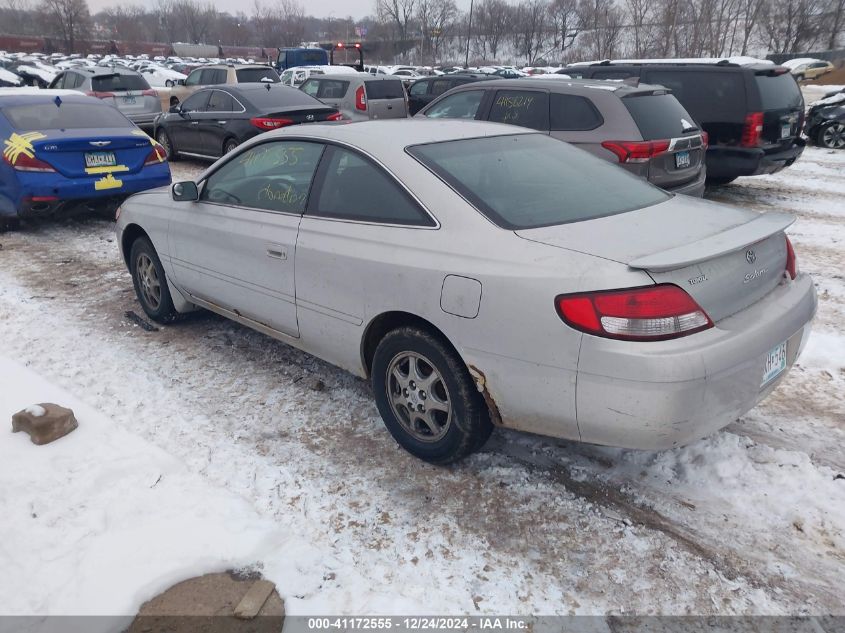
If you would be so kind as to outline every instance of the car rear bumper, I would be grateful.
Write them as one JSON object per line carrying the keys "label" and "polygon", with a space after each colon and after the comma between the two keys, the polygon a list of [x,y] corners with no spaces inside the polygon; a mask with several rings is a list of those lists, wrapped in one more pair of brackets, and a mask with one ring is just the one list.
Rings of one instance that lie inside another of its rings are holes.
{"label": "car rear bumper", "polygon": [[704,193],[706,180],[706,169],[701,169],[698,177],[691,181],[675,187],[664,187],[665,190],[672,193],[686,195],[694,197],[702,197]]}
{"label": "car rear bumper", "polygon": [[[758,303],[717,323],[715,327],[691,336],[663,342],[643,343],[619,341],[584,335],[580,354],[576,396],[576,413],[581,439],[586,442],[639,449],[660,449],[678,446],[703,437],[731,423],[771,393],[783,379],[796,360],[808,337],[818,301],[809,275],[800,275],[795,281],[785,281]],[[787,344],[785,369],[778,377],[761,386],[767,353],[783,342]]]}
{"label": "car rear bumper", "polygon": [[55,175],[27,174],[21,181],[21,195],[17,202],[17,214],[22,217],[28,217],[57,214],[69,209],[87,206],[95,207],[97,202],[109,199],[122,199],[131,194],[170,184],[171,179],[169,165],[165,162],[144,167],[141,171],[135,174],[127,174],[117,173],[96,178],[89,177],[76,179],[57,179]]}
{"label": "car rear bumper", "polygon": [[749,148],[718,146],[708,148],[706,158],[707,174],[711,178],[732,178],[740,176],[749,176],[774,173],[792,165],[803,153],[806,141],[797,137],[788,149],[776,152],[767,152],[759,148]]}

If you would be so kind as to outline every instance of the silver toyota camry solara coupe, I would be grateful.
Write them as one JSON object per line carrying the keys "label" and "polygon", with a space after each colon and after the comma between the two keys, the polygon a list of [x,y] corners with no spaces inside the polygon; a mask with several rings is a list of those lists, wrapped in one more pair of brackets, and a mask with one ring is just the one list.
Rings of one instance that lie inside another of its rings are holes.
{"label": "silver toyota camry solara coupe", "polygon": [[758,213],[667,193],[598,158],[532,130],[479,122],[412,120],[300,126],[259,135],[213,165],[196,180],[129,198],[117,221],[118,242],[147,316],[162,323],[197,307],[206,308],[308,352],[371,381],[377,406],[390,433],[410,453],[437,464],[453,461],[481,447],[495,425],[592,443],[643,449],[674,447],[700,438],[734,421],[778,386],[806,342],[817,303],[811,277],[799,271],[786,231],[793,216]]}

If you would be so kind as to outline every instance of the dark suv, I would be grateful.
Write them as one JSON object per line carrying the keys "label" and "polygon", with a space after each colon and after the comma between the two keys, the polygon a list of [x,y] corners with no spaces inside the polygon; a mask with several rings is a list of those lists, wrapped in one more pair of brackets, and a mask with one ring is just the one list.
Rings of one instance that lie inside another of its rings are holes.
{"label": "dark suv", "polygon": [[553,137],[574,145],[608,161],[612,162],[666,190],[699,197],[703,195],[705,182],[704,150],[705,144],[702,131],[674,96],[661,86],[642,85],[635,87],[626,84],[586,80],[555,78],[499,80],[469,84],[452,90],[425,107],[417,116],[431,118],[465,118],[504,123],[541,130]]}
{"label": "dark suv", "polygon": [[723,61],[716,63],[618,63],[608,62],[564,68],[559,73],[592,79],[623,80],[638,78],[643,82],[662,85],[670,89],[680,102],[710,136],[706,159],[708,184],[726,184],[738,177],[773,173],[793,164],[803,152],[805,144],[800,135],[804,116],[804,102],[799,87],[787,68],[768,64],[740,65]]}
{"label": "dark suv", "polygon": [[428,77],[416,80],[408,89],[409,105],[409,113],[412,117],[421,109],[440,95],[458,86],[484,80],[496,79],[500,77],[477,73],[456,73],[445,75]]}

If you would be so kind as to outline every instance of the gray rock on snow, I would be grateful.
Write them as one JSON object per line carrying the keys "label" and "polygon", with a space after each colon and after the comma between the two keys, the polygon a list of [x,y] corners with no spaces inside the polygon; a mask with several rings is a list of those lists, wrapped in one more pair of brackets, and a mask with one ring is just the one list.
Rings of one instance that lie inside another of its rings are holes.
{"label": "gray rock on snow", "polygon": [[72,410],[52,403],[43,403],[39,405],[33,405],[12,415],[12,432],[25,432],[30,435],[32,443],[39,445],[50,443],[68,434],[79,426]]}

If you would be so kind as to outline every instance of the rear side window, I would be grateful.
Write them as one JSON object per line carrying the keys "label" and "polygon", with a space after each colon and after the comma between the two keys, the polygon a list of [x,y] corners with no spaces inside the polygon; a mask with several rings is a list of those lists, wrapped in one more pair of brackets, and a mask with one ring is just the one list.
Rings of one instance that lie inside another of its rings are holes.
{"label": "rear side window", "polygon": [[236,70],[236,75],[238,83],[266,82],[275,83],[281,82],[279,76],[274,69],[268,67],[264,68],[243,68]]}
{"label": "rear side window", "polygon": [[483,90],[467,90],[469,91],[460,92],[447,96],[431,107],[425,112],[425,116],[429,118],[452,118],[475,119],[484,94]]}
{"label": "rear side window", "polygon": [[[598,69],[593,71],[592,78],[606,80],[622,80],[635,75],[634,71],[614,69]],[[566,74],[571,74],[567,72]]]}
{"label": "rear side window", "polygon": [[236,107],[233,97],[227,93],[220,90],[214,90],[208,102],[207,111],[212,112],[233,112],[240,109],[240,107]]}
{"label": "rear side window", "polygon": [[760,92],[762,110],[769,110],[802,108],[803,102],[800,90],[792,75],[788,73],[778,75],[755,75],[755,82]]}
{"label": "rear side window", "polygon": [[552,93],[550,107],[550,129],[557,131],[583,131],[595,129],[603,123],[603,118],[590,100],[582,96]]}
{"label": "rear side window", "polygon": [[451,80],[447,79],[441,79],[437,80],[433,80],[432,85],[431,94],[435,96],[442,94],[450,89],[453,85]]}
{"label": "rear side window", "polygon": [[72,103],[64,101],[59,108],[53,103],[9,107],[4,109],[3,113],[16,130],[101,128],[127,128],[133,125],[115,108],[105,104],[93,103]]}
{"label": "rear side window", "polygon": [[430,82],[426,81],[418,81],[411,85],[409,90],[409,94],[413,96],[422,96],[427,93]]}
{"label": "rear side window", "polygon": [[404,99],[404,88],[401,80],[378,80],[374,81],[365,81],[367,97],[372,100],[387,99]]}
{"label": "rear side window", "polygon": [[670,89],[674,95],[692,117],[700,123],[734,121],[744,121],[746,110],[745,82],[741,72],[703,71],[645,70],[642,81],[651,84],[658,84]]}
{"label": "rear side window", "polygon": [[622,101],[637,125],[642,135],[644,140],[669,139],[699,130],[692,117],[672,94],[655,95],[641,94],[624,97]]}
{"label": "rear side window", "polygon": [[202,85],[211,85],[224,84],[226,81],[226,70],[222,69],[203,69],[202,71],[200,83]]}
{"label": "rear side window", "polygon": [[511,90],[497,91],[490,112],[489,121],[504,123],[540,130],[549,130],[549,107],[548,94],[544,92]]}
{"label": "rear side window", "polygon": [[332,154],[324,161],[326,165],[322,182],[313,209],[309,209],[309,213],[325,217],[392,224],[434,226],[431,220],[383,169],[358,154],[336,147],[328,149]]}
{"label": "rear side window", "polygon": [[133,75],[114,74],[97,76],[92,78],[92,91],[98,92],[140,91],[150,89],[150,87],[146,79],[139,75]]}
{"label": "rear side window", "polygon": [[318,87],[316,95],[316,98],[321,99],[325,98],[330,99],[342,99],[345,95],[349,85],[349,81],[326,79],[322,79],[314,83],[316,83]]}

